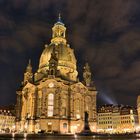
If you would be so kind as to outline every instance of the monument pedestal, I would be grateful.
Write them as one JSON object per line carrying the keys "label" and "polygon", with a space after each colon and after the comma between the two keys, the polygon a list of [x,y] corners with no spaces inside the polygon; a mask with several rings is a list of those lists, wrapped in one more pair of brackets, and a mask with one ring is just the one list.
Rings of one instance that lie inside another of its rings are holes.
{"label": "monument pedestal", "polygon": [[92,133],[89,126],[88,118],[88,114],[89,113],[85,112],[85,119],[84,124],[84,128],[80,134],[81,135],[91,135]]}

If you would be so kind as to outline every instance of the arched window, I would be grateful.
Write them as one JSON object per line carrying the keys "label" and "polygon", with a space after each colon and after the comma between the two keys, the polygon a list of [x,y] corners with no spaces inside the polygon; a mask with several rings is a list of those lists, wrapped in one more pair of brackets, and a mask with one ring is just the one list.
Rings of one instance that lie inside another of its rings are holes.
{"label": "arched window", "polygon": [[63,123],[63,128],[66,129],[67,129],[67,123]]}
{"label": "arched window", "polygon": [[90,110],[91,100],[90,96],[86,96],[85,101],[85,110],[88,111]]}
{"label": "arched window", "polygon": [[66,99],[66,95],[63,95],[62,104],[62,115],[65,116],[66,116],[66,104],[67,100]]}
{"label": "arched window", "polygon": [[38,114],[40,117],[41,113],[41,98],[39,96],[38,101]]}
{"label": "arched window", "polygon": [[77,92],[75,99],[75,104],[74,102],[75,108],[74,106],[75,110],[75,117],[78,119],[82,118],[81,117],[81,107],[80,109],[81,105],[81,95],[78,93]]}
{"label": "arched window", "polygon": [[31,100],[32,102],[31,98],[28,98],[27,103],[27,113],[30,114],[31,112]]}
{"label": "arched window", "polygon": [[80,100],[78,98],[76,101],[76,118],[79,119],[80,119],[81,115],[80,117]]}
{"label": "arched window", "polygon": [[54,70],[51,70],[51,75],[54,75]]}
{"label": "arched window", "polygon": [[76,108],[77,112],[80,112],[80,100],[78,99],[76,99]]}
{"label": "arched window", "polygon": [[54,102],[54,94],[50,93],[48,96],[48,115],[49,117],[53,116]]}

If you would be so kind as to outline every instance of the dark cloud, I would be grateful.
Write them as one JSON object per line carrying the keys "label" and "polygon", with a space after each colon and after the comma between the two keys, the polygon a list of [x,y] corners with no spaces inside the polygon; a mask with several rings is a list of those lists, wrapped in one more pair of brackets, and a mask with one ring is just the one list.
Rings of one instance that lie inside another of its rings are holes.
{"label": "dark cloud", "polygon": [[[33,59],[34,71],[37,69],[40,56],[46,42],[48,45],[51,37],[51,28],[56,21],[58,13],[61,12],[63,20],[67,27],[67,35],[68,41],[73,49],[74,49],[79,63],[78,67],[81,69],[83,64],[88,60],[93,71],[93,76],[99,92],[98,99],[100,103],[112,103],[135,104],[137,95],[139,94],[140,76],[140,55],[139,57],[140,49],[140,9],[140,0],[109,0],[105,1],[101,0],[72,0],[68,1],[64,0],[39,0],[41,1],[33,0],[0,0],[0,61],[1,67],[0,72],[2,75],[0,81],[1,86],[0,89],[1,96],[0,100],[0,104],[5,104],[14,103],[16,99],[15,92],[23,78],[23,73],[29,58]],[[103,100],[105,96],[107,97],[105,101]],[[126,97],[129,100],[125,100]]]}

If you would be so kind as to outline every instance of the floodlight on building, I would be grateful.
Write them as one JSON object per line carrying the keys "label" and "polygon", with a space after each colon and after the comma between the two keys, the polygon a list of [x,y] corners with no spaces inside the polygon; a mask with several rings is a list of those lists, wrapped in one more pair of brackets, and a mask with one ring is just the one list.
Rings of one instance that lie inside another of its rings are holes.
{"label": "floodlight on building", "polygon": [[80,114],[76,114],[76,118],[79,119],[81,118]]}
{"label": "floodlight on building", "polygon": [[28,137],[27,136],[27,133],[24,133],[24,138]]}
{"label": "floodlight on building", "polygon": [[12,133],[12,138],[16,137],[15,136],[15,133]]}

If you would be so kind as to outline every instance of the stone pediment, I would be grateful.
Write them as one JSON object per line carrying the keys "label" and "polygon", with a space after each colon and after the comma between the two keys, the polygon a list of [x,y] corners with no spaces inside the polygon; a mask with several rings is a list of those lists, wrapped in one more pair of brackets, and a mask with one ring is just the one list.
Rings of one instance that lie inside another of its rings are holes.
{"label": "stone pediment", "polygon": [[34,94],[36,89],[36,86],[28,82],[23,88],[22,91],[22,95],[27,99],[29,97],[33,97]]}
{"label": "stone pediment", "polygon": [[83,83],[79,82],[78,83],[71,85],[71,89],[76,92],[83,93],[87,92],[88,90],[88,89]]}
{"label": "stone pediment", "polygon": [[45,79],[41,81],[40,82],[38,86],[38,88],[46,87],[49,88],[60,87],[62,83],[63,82],[58,82],[57,80],[53,79]]}
{"label": "stone pediment", "polygon": [[36,86],[29,82],[23,87],[23,90],[28,89],[30,89],[35,90]]}

